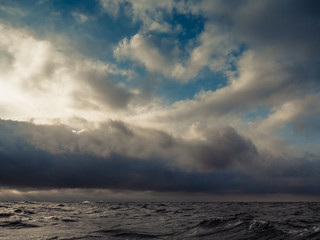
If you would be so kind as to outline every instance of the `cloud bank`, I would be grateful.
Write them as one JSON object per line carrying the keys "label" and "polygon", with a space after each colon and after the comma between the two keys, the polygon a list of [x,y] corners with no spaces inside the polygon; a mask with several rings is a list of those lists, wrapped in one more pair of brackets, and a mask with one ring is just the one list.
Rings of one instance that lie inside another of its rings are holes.
{"label": "cloud bank", "polygon": [[[105,124],[97,129],[86,132],[76,133],[66,126],[35,125],[25,122],[1,121],[1,126],[1,182],[4,187],[24,188],[102,188],[124,190],[155,191],[168,192],[172,191],[185,192],[232,193],[238,192],[247,193],[277,193],[318,194],[317,183],[319,179],[318,173],[320,166],[318,157],[313,155],[305,156],[305,159],[280,159],[265,153],[258,153],[255,147],[251,141],[242,137],[232,128],[225,128],[212,135],[212,132],[207,132],[207,139],[201,143],[192,141],[185,141],[174,138],[162,132],[148,129],[136,129],[121,122],[110,122]],[[180,155],[185,155],[185,159],[176,159]]]}

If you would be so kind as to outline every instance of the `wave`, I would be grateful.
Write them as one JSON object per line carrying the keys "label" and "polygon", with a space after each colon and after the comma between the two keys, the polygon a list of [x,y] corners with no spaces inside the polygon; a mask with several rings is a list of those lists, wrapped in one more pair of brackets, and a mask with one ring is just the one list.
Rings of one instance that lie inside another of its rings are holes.
{"label": "wave", "polygon": [[0,218],[4,218],[9,217],[14,215],[11,213],[0,213]]}
{"label": "wave", "polygon": [[284,232],[278,229],[272,224],[264,221],[254,220],[242,220],[238,218],[232,217],[228,218],[220,217],[208,219],[202,221],[195,226],[182,233],[175,235],[175,239],[252,239],[284,239],[288,236]]}
{"label": "wave", "polygon": [[0,223],[0,227],[11,228],[15,229],[28,228],[35,228],[40,226],[33,224],[25,223],[21,221],[7,221],[9,222],[4,222]]}
{"label": "wave", "polygon": [[118,229],[105,229],[96,231],[98,233],[104,233],[102,234],[108,235],[112,237],[116,237],[128,239],[155,239],[169,236],[172,234],[155,234],[143,232],[133,231],[134,230]]}
{"label": "wave", "polygon": [[73,219],[66,218],[61,220],[64,222],[79,222],[77,220]]}

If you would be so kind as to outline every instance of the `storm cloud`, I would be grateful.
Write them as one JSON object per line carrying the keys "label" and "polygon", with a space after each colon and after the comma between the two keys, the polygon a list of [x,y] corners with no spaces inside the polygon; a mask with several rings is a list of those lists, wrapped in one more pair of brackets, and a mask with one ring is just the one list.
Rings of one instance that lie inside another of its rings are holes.
{"label": "storm cloud", "polygon": [[[317,192],[318,171],[320,167],[318,156],[311,156],[308,162],[298,160],[274,162],[272,164],[261,161],[264,156],[258,154],[253,144],[248,140],[239,135],[231,128],[218,132],[219,136],[212,136],[214,140],[203,144],[181,141],[159,132],[145,129],[150,139],[136,136],[136,130],[130,130],[124,123],[116,122],[110,122],[100,128],[110,128],[107,132],[99,129],[89,134],[80,135],[63,126],[38,126],[24,122],[2,121],[0,126],[2,134],[1,139],[0,163],[1,169],[0,179],[2,186],[18,188],[24,187],[31,188],[103,188],[108,189],[171,192],[169,191],[188,192],[227,193],[235,190],[247,193],[287,193],[308,194]],[[191,155],[193,170],[175,162],[177,155],[176,151],[184,151],[183,156]],[[121,145],[120,149],[128,145],[133,148],[133,142],[137,145],[137,149],[133,149],[125,154],[116,147],[114,143]],[[156,149],[151,149],[157,147],[173,153],[164,155]],[[239,164],[249,165],[249,168],[240,168]],[[85,143],[92,145],[85,148],[80,145]],[[33,134],[31,139],[26,130]],[[93,133],[101,133],[93,138]],[[108,141],[112,140],[113,144],[108,145]],[[41,137],[36,133],[41,131]],[[129,138],[135,138],[134,142]],[[113,130],[117,134],[112,134]],[[85,140],[90,135],[89,140]],[[39,138],[37,142],[34,138]]]}

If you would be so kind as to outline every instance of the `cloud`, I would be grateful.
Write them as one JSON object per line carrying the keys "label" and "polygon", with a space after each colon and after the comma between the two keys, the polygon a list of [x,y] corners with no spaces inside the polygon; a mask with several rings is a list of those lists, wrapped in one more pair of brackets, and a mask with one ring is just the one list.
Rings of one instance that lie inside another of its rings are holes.
{"label": "cloud", "polygon": [[[118,45],[113,54],[119,59],[127,58],[138,62],[146,67],[147,71],[159,73],[165,76],[179,81],[185,83],[196,77],[200,71],[205,67],[209,67],[214,72],[224,71],[230,69],[230,62],[234,60],[230,55],[232,51],[238,50],[238,48],[236,40],[232,40],[232,36],[226,31],[224,26],[211,22],[206,23],[204,31],[197,38],[192,45],[189,40],[189,46],[182,46],[181,43],[176,43],[174,39],[163,37],[159,37],[159,34],[153,31],[173,33],[174,28],[176,32],[183,35],[183,27],[174,25],[165,19],[164,15],[173,17],[173,11],[177,11],[180,15],[190,11],[190,3],[186,1],[185,5],[180,2],[176,3],[172,1],[155,2],[147,1],[129,1],[132,9],[130,16],[134,19],[140,19],[142,22],[142,26],[139,32],[130,39],[124,38]],[[180,53],[181,47],[186,52],[184,58]],[[117,2],[117,9],[125,2]],[[108,5],[109,1],[102,1],[103,6]],[[172,42],[170,47],[167,42]]]}
{"label": "cloud", "polygon": [[224,29],[220,25],[216,23],[211,23],[209,22],[205,24],[205,28],[199,37],[199,41],[198,45],[194,49],[190,50],[190,58],[187,60],[186,73],[179,77],[190,79],[196,77],[200,70],[207,66],[214,72],[224,71],[228,71],[231,67],[230,62],[233,59],[230,56],[231,53],[238,50],[238,48],[236,40],[233,40],[229,32]]}
{"label": "cloud", "polygon": [[250,140],[245,138],[237,133],[234,129],[230,127],[226,127],[214,132],[209,132],[203,133],[207,135],[210,144],[200,144],[193,148],[190,152],[200,163],[203,170],[217,169],[221,168],[225,168],[231,165],[237,164],[249,165],[258,158],[258,152],[255,146]]}
{"label": "cloud", "polygon": [[205,31],[199,36],[199,45],[193,49],[187,49],[190,53],[190,59],[182,59],[178,45],[170,42],[171,39],[160,38],[156,35],[151,34],[146,36],[140,33],[133,36],[130,40],[126,38],[118,44],[117,48],[114,50],[114,54],[119,60],[127,58],[144,65],[149,72],[162,74],[167,77],[177,80],[184,83],[189,81],[197,76],[198,72],[207,66],[213,71],[215,72],[228,70],[231,65],[226,62],[231,61],[229,54],[237,49],[237,45],[233,43],[229,36],[215,25],[209,25]]}
{"label": "cloud", "polygon": [[173,11],[175,4],[172,0],[158,1],[144,1],[146,0],[130,1],[122,0],[120,1],[100,0],[100,2],[104,10],[109,14],[114,17],[118,17],[121,7],[124,9],[124,13],[135,21],[141,21],[143,24],[143,31],[153,31],[166,33],[174,30],[169,23],[164,20],[165,16]]}
{"label": "cloud", "polygon": [[[91,69],[84,69],[84,71],[79,69],[76,78],[81,81],[90,89],[88,99],[97,100],[100,106],[105,104],[109,106],[114,109],[125,109],[128,105],[130,101],[134,94],[123,84],[119,84],[109,79],[107,71],[100,71],[93,66]],[[87,92],[80,89],[75,92],[75,94],[86,94]]]}
{"label": "cloud", "polygon": [[[265,106],[276,109],[279,106],[297,103],[302,104],[306,101],[305,98],[309,94],[316,98],[318,94],[313,91],[319,88],[317,78],[306,69],[295,63],[287,62],[280,63],[271,56],[258,54],[253,51],[247,51],[242,57],[237,64],[237,75],[229,77],[229,85],[213,91],[212,90],[202,91],[195,95],[195,99],[176,102],[164,111],[154,114],[159,118],[164,119],[164,121],[180,121],[183,119],[198,121],[211,117],[218,118],[223,118],[231,114],[246,114],[246,112],[261,106]],[[309,107],[299,109],[299,114],[308,115],[307,111],[312,109]]]}
{"label": "cloud", "polygon": [[115,57],[119,59],[128,58],[138,62],[146,67],[147,70],[153,73],[161,73],[168,77],[175,77],[177,69],[181,65],[175,65],[179,54],[179,49],[175,46],[168,40],[164,39],[160,39],[151,35],[146,36],[139,34],[134,35],[130,40],[126,38],[120,43],[114,51]]}
{"label": "cloud", "polygon": [[79,115],[83,115],[83,109],[93,112],[91,116],[96,116],[102,113],[101,110],[121,110],[126,109],[132,100],[136,104],[143,99],[143,93],[127,87],[123,84],[115,82],[112,78],[117,75],[123,76],[128,73],[111,64],[91,60],[75,54],[69,56],[65,54],[58,49],[49,41],[35,38],[30,32],[24,29],[17,29],[7,26],[1,25],[0,30],[2,37],[0,41],[0,47],[3,57],[1,57],[0,68],[3,69],[0,73],[1,78],[0,85],[4,92],[0,97],[0,106],[3,110],[3,117],[24,120],[32,118],[66,118]]}
{"label": "cloud", "polygon": [[[118,46],[115,51],[115,55],[122,58],[126,57],[132,60],[142,63],[148,71],[160,73],[165,76],[179,81],[185,83],[196,77],[203,68],[208,67],[215,72],[229,70],[234,57],[230,56],[233,51],[237,51],[239,47],[239,43],[236,39],[232,39],[228,26],[218,22],[208,21],[205,24],[205,28],[202,33],[198,33],[197,39],[190,40],[185,46],[180,43],[175,43],[175,52],[178,53],[173,56],[166,54],[168,47],[159,43],[163,38],[155,44],[149,41],[151,35],[153,39],[159,38],[159,34],[164,32],[176,37],[185,34],[182,26],[173,22],[175,14],[184,14],[189,17],[201,17],[202,11],[205,10],[206,4],[199,4],[203,7],[197,10],[195,5],[190,1],[185,2],[163,1],[122,1],[110,4],[110,1],[105,1],[101,0],[102,5],[107,12],[113,10],[113,14],[118,15],[121,6],[125,9],[125,13],[134,21],[140,20],[142,22],[141,27],[138,33],[130,39],[125,38]],[[180,56],[178,49],[184,49],[184,56]],[[169,41],[174,42],[170,37]]]}
{"label": "cloud", "polygon": [[84,14],[77,12],[72,12],[72,15],[78,23],[84,23],[88,21],[88,17]]}
{"label": "cloud", "polygon": [[109,14],[115,17],[116,16],[118,15],[120,6],[120,2],[121,3],[124,1],[120,1],[104,0],[100,0],[100,2],[105,11]]}
{"label": "cloud", "polygon": [[[165,133],[146,129],[138,129],[121,122],[109,122],[97,129],[80,133],[72,132],[69,127],[59,126],[34,125],[30,123],[1,120],[0,157],[1,174],[0,182],[3,187],[54,188],[93,188],[147,191],[169,191],[223,193],[231,192],[244,193],[269,193],[318,194],[316,181],[319,168],[319,157],[314,155],[307,155],[302,159],[293,159],[258,153],[252,142],[236,133],[234,129],[228,128],[222,129],[216,132],[202,129],[205,141],[184,141],[171,137]],[[178,155],[174,154],[162,155],[165,151],[178,153],[184,157],[189,156],[193,157],[193,165],[197,167],[194,171],[182,165],[177,165],[173,163]],[[160,152],[156,148],[164,150]]]}
{"label": "cloud", "polygon": [[318,27],[319,17],[315,11],[319,6],[319,3],[315,2],[310,2],[302,3],[298,1],[284,1],[280,2],[276,1],[262,2],[252,3],[246,0],[246,4],[239,7],[240,8],[227,9],[235,22],[235,29],[237,36],[255,47],[262,48],[260,47],[276,50],[272,53],[277,55],[277,52],[281,54],[290,55],[294,58],[298,59],[302,57],[312,58],[317,57],[318,49],[315,49],[316,43],[320,38],[320,34],[314,30]]}
{"label": "cloud", "polygon": [[17,7],[15,5],[14,7],[8,6],[0,6],[0,11],[4,12],[6,14],[13,16],[24,16],[25,14],[25,12]]}
{"label": "cloud", "polygon": [[[77,134],[72,135],[65,127],[53,126],[38,126],[23,122],[1,121],[1,149],[0,156],[1,174],[0,181],[2,186],[19,187],[48,187],[63,188],[67,187],[125,189],[138,190],[175,191],[198,191],[198,188],[210,190],[211,184],[203,187],[201,174],[195,173],[189,173],[169,166],[167,162],[155,155],[151,158],[145,159],[129,156],[125,154],[118,155],[114,145],[109,154],[100,151],[104,148],[112,147],[105,137],[111,137],[112,141],[121,144],[120,148],[132,148],[122,135],[129,139],[135,135],[123,123],[111,122],[109,126],[109,135],[114,131],[113,136],[108,136],[105,131],[99,134],[106,126],[88,135],[80,136],[83,140],[80,140],[78,148],[74,147],[70,148],[71,145],[75,146]],[[159,138],[163,148],[169,148],[168,136],[160,134]],[[87,144],[86,139],[91,137],[90,144],[87,149],[82,149],[82,141]],[[140,148],[146,147],[147,142],[140,144]],[[98,152],[90,152],[93,148]]]}
{"label": "cloud", "polygon": [[[316,67],[318,49],[314,48],[320,37],[315,31],[318,26],[318,17],[314,11],[317,7],[318,3],[310,3],[302,4],[297,1],[293,4],[286,1],[280,3],[275,1],[251,3],[250,1],[234,2],[200,1],[196,4],[191,1],[181,2],[166,1],[158,3],[139,1],[128,2],[132,10],[132,18],[147,19],[151,18],[155,22],[160,23],[164,20],[162,13],[172,14],[173,10],[182,14],[188,13],[206,18],[204,30],[199,34],[196,44],[189,46],[184,50],[191,56],[188,58],[179,56],[171,57],[162,53],[165,48],[158,45],[153,45],[141,38],[141,33],[136,34],[131,40],[126,39],[117,47],[118,56],[127,57],[144,64],[148,71],[161,73],[166,76],[186,83],[197,76],[198,72],[207,66],[214,72],[223,72],[234,71],[233,67],[241,58],[241,46],[244,45],[258,56],[264,56],[253,60],[261,63],[262,71],[264,62],[269,61],[275,66],[279,65],[287,68],[286,72],[294,70],[303,75],[316,79],[320,74]],[[148,28],[140,31],[151,34],[151,30]],[[143,27],[149,21],[143,20]],[[143,52],[141,56],[134,51]],[[125,2],[118,3],[118,7]],[[137,46],[133,45],[136,39]],[[165,23],[170,24],[169,20]]]}
{"label": "cloud", "polygon": [[21,123],[16,127],[17,131],[20,135],[25,137],[26,141],[36,148],[54,154],[58,154],[78,152],[80,154],[87,154],[99,157],[109,157],[113,155],[123,156],[129,158],[142,159],[146,161],[152,161],[152,159],[161,159],[171,166],[190,170],[197,169],[201,171],[213,171],[216,169],[225,169],[236,165],[240,166],[249,164],[259,154],[251,141],[239,135],[235,130],[230,127],[225,127],[218,130],[207,128],[194,128],[198,135],[202,135],[202,140],[192,139],[184,139],[171,136],[165,132],[148,128],[143,128],[117,121],[109,121],[97,127],[75,131],[66,126],[45,125],[41,126],[25,123]]}
{"label": "cloud", "polygon": [[[314,122],[309,122],[308,119],[317,118],[319,115],[319,108],[316,103],[319,101],[319,95],[309,95],[302,99],[294,100],[278,106],[275,106],[271,114],[265,119],[261,120],[259,127],[263,128],[267,131],[274,130],[281,127],[287,123],[291,122],[295,124],[295,130],[299,131],[309,127],[315,127],[318,125]],[[308,127],[308,121],[310,125]],[[306,123],[304,124],[304,120]]]}

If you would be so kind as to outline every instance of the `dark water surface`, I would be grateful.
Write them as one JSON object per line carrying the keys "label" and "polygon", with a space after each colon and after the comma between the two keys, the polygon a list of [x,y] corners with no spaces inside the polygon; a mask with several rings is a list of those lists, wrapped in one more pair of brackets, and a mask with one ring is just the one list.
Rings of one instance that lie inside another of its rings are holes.
{"label": "dark water surface", "polygon": [[320,239],[320,203],[98,203],[94,202],[72,203],[15,202],[0,202],[0,240],[40,239],[38,240],[85,239],[206,239]]}

